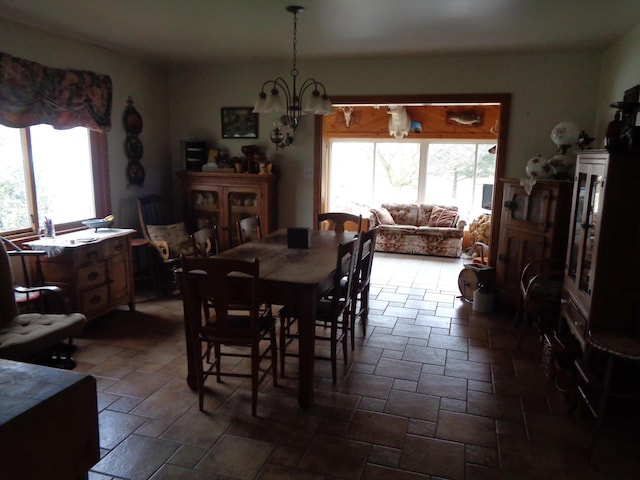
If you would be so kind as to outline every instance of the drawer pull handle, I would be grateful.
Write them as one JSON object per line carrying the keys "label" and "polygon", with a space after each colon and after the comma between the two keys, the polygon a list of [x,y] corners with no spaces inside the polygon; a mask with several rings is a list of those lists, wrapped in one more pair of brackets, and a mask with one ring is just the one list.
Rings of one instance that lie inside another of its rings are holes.
{"label": "drawer pull handle", "polygon": [[122,251],[124,249],[124,245],[123,244],[119,244],[115,246],[114,250],[118,252]]}
{"label": "drawer pull handle", "polygon": [[92,271],[87,275],[87,279],[91,281],[95,280],[97,279],[99,275],[98,272],[94,271]]}
{"label": "drawer pull handle", "polygon": [[87,257],[87,258],[92,259],[96,259],[94,258],[98,257],[98,251],[96,250],[92,250],[88,252]]}

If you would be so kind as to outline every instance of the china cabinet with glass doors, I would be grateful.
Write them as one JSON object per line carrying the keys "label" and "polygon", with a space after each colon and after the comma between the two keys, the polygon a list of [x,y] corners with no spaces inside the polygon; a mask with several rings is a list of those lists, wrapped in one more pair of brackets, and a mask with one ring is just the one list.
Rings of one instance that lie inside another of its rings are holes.
{"label": "china cabinet with glass doors", "polygon": [[640,176],[640,155],[631,153],[612,153],[602,150],[584,151],[578,155],[572,203],[570,227],[565,269],[561,317],[584,349],[590,332],[599,330],[639,332],[637,297],[640,293],[640,256],[638,250],[640,238],[640,188],[637,183]]}
{"label": "china cabinet with glass doors", "polygon": [[187,230],[191,233],[208,226],[217,225],[218,229],[220,250],[225,250],[238,244],[236,222],[247,217],[260,216],[263,233],[268,234],[277,228],[277,198],[276,194],[277,176],[271,175],[181,171],[176,173],[182,182],[182,202]]}

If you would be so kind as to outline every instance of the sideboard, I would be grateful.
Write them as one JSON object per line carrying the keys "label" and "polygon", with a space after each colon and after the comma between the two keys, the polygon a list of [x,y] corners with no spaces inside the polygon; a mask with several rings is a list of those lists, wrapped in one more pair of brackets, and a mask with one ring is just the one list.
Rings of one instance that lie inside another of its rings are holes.
{"label": "sideboard", "polygon": [[128,305],[131,311],[135,311],[134,289],[132,265],[131,237],[135,230],[129,229],[101,228],[84,230],[49,238],[45,238],[25,243],[32,249],[45,251],[48,255],[41,259],[42,272],[46,283],[60,287],[69,298],[73,310],[83,313],[89,321],[122,305]]}

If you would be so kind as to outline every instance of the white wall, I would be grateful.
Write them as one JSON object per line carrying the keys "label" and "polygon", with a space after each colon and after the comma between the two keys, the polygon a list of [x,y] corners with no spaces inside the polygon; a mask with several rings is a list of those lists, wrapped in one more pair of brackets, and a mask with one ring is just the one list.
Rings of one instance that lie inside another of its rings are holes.
{"label": "white wall", "polygon": [[[69,40],[15,24],[0,19],[0,51],[54,68],[68,68],[86,70],[109,75],[113,84],[112,128],[108,136],[111,199],[113,212],[116,216],[116,225],[126,227],[136,227],[138,222],[135,207],[135,197],[149,193],[167,191],[171,186],[171,173],[168,129],[168,84],[166,71],[141,61],[90,45]],[[122,122],[122,116],[127,104],[128,95],[132,97],[136,108],[143,118],[143,129],[139,137],[145,150],[141,160],[146,172],[146,180],[143,187],[133,186],[127,187],[126,169],[127,161],[124,146],[126,135]]]}
{"label": "white wall", "polygon": [[[52,67],[85,69],[110,75],[114,84],[113,127],[109,135],[110,178],[113,209],[125,226],[133,225],[131,205],[137,195],[177,188],[174,171],[182,169],[179,145],[181,139],[198,138],[227,149],[231,155],[241,155],[240,147],[248,142],[262,146],[282,168],[279,203],[281,225],[311,225],[313,216],[313,180],[303,178],[304,170],[313,166],[313,120],[306,117],[298,130],[294,146],[275,152],[268,138],[271,122],[269,118],[261,117],[260,137],[254,142],[220,139],[220,108],[226,106],[249,106],[253,104],[263,81],[278,76],[289,77],[290,62],[219,64],[168,72],[137,59],[0,20],[0,50]],[[594,144],[601,147],[604,130],[613,113],[609,106],[612,101],[621,100],[624,90],[640,82],[640,63],[636,60],[640,45],[640,25],[603,54],[595,53],[419,57],[325,61],[299,61],[301,79],[313,76],[325,83],[333,95],[456,93],[512,93],[507,176],[522,176],[526,162],[533,154],[553,155],[554,146],[549,137],[550,130],[560,120],[568,118],[598,138]],[[128,187],[125,174],[124,131],[120,120],[130,94],[143,118],[144,128],[140,136],[144,146],[143,164],[147,174],[145,187]]]}
{"label": "white wall", "polygon": [[[314,77],[324,83],[332,95],[496,93],[512,93],[512,104],[508,153],[507,176],[523,176],[527,160],[537,154],[553,156],[555,147],[550,138],[550,131],[557,122],[568,118],[593,135],[601,55],[596,53],[570,54],[498,55],[443,57],[425,57],[299,62],[300,78]],[[240,155],[240,146],[254,142],[264,148],[281,167],[282,173],[279,188],[279,206],[280,226],[311,226],[313,221],[313,180],[303,177],[304,170],[313,166],[313,122],[311,117],[304,119],[297,132],[294,146],[276,152],[268,138],[272,119],[261,115],[259,140],[252,142],[238,140],[222,140],[220,132],[220,108],[226,106],[249,106],[253,104],[263,82],[279,75],[289,79],[290,64],[278,63],[228,64],[173,71],[170,77],[171,105],[170,124],[173,167],[181,169],[178,144],[181,139],[198,138],[229,150],[231,155]]]}

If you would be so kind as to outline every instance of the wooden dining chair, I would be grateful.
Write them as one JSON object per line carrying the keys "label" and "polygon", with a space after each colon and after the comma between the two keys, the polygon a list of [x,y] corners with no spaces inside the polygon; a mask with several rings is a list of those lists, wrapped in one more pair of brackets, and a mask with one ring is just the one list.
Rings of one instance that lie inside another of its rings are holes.
{"label": "wooden dining chair", "polygon": [[[350,325],[350,318],[349,311],[351,299],[351,289],[354,277],[358,239],[357,237],[352,240],[338,245],[337,252],[336,267],[333,277],[331,291],[341,293],[324,296],[317,302],[315,316],[316,340],[327,341],[330,347],[330,357],[315,355],[318,359],[330,359],[333,385],[337,382],[337,345],[342,344],[344,364],[348,362],[348,351],[347,344]],[[297,353],[287,352],[287,348],[298,336],[298,332],[293,329],[297,322],[297,314],[291,306],[284,305],[280,312],[280,356],[281,372],[284,377],[285,360],[287,356],[298,356]]]}
{"label": "wooden dining chair", "polygon": [[247,242],[262,238],[263,234],[262,231],[261,220],[259,216],[248,217],[236,222],[237,236],[239,244],[243,244]]}
{"label": "wooden dining chair", "polygon": [[517,346],[520,347],[525,335],[527,326],[531,324],[536,324],[540,331],[550,328],[559,314],[562,298],[562,292],[564,276],[564,259],[555,260],[536,260],[527,264],[522,271],[520,279],[520,299],[514,319],[515,324],[520,324],[521,331],[519,337]]}
{"label": "wooden dining chair", "polygon": [[216,224],[210,227],[202,228],[191,235],[192,242],[195,256],[206,257],[219,254],[218,228]]}
{"label": "wooden dining chair", "polygon": [[369,295],[371,274],[375,250],[375,243],[378,230],[378,226],[370,230],[361,232],[359,236],[358,248],[353,283],[351,290],[350,321],[351,349],[355,349],[355,327],[356,319],[359,318],[361,323],[363,336],[366,336],[366,331],[369,309]]}
{"label": "wooden dining chair", "polygon": [[[204,412],[204,384],[209,375],[215,375],[219,384],[222,376],[251,377],[252,405],[252,416],[257,415],[257,398],[259,386],[272,372],[273,385],[277,385],[277,349],[275,321],[270,310],[262,310],[259,298],[259,260],[250,261],[219,257],[192,257],[182,256],[182,275],[184,315],[195,369],[200,410]],[[222,369],[222,357],[237,357],[250,358],[250,374]],[[243,302],[249,306],[249,310],[233,310],[233,304]],[[262,366],[264,360],[269,361],[269,366]],[[268,343],[266,347],[261,343],[263,339]]]}
{"label": "wooden dining chair", "polygon": [[336,232],[340,233],[346,230],[360,232],[362,229],[362,215],[358,215],[349,213],[337,212],[327,212],[323,213],[317,212],[316,217],[316,224],[318,229],[334,230]]}

